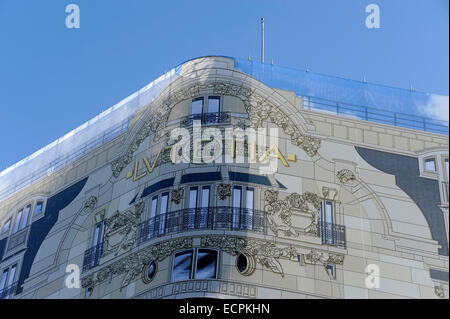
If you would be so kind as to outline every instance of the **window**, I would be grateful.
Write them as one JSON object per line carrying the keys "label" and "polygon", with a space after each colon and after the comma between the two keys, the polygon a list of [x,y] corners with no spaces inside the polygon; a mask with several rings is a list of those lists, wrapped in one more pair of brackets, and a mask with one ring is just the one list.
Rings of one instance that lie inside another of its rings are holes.
{"label": "window", "polygon": [[195,272],[195,279],[207,279],[216,278],[217,272],[217,251],[209,249],[199,249],[197,255],[197,260]]}
{"label": "window", "polygon": [[34,212],[34,215],[37,215],[41,213],[43,208],[43,202],[42,203],[41,201],[37,202]]}
{"label": "window", "polygon": [[426,159],[425,160],[425,170],[429,171],[436,172],[436,162],[435,158],[428,158]]}
{"label": "window", "polygon": [[255,270],[255,261],[253,257],[249,256],[246,254],[241,253],[237,256],[236,261],[236,267],[238,271],[241,275],[248,276],[252,274]]}
{"label": "window", "polygon": [[16,217],[16,218],[13,230],[13,234],[17,233],[19,229],[20,226],[23,213],[23,209],[21,209],[18,213]]}
{"label": "window", "polygon": [[[254,195],[254,188],[246,187],[243,192],[243,186],[235,186],[233,190],[233,228],[237,228],[251,230],[253,229],[253,225]],[[243,203],[246,206],[242,207]]]}
{"label": "window", "polygon": [[444,159],[445,172],[446,174],[445,179],[448,183],[449,179],[449,159],[447,158]]}
{"label": "window", "polygon": [[208,99],[208,113],[220,113],[220,97],[218,96],[209,96]]}
{"label": "window", "polygon": [[14,293],[14,283],[17,266],[17,264],[16,264],[9,268],[4,269],[2,275],[0,279],[0,299],[9,299],[12,294]]}
{"label": "window", "polygon": [[11,217],[8,221],[7,220],[3,226],[2,230],[2,234],[8,232],[10,228],[11,222]]}
{"label": "window", "polygon": [[204,186],[202,187],[201,200],[201,207],[199,211],[199,217],[198,215],[199,221],[199,227],[202,228],[206,228],[208,225],[209,208],[210,204],[210,186]]}
{"label": "window", "polygon": [[20,229],[24,229],[28,224],[28,222],[30,214],[31,209],[31,205],[29,205],[25,208],[25,212],[23,216],[21,226],[20,224]]}
{"label": "window", "polygon": [[330,278],[335,279],[336,277],[335,265],[329,264],[328,263],[325,267],[327,272],[330,277]]}
{"label": "window", "polygon": [[192,100],[191,110],[191,114],[194,115],[201,115],[203,112],[204,97],[200,97]]}
{"label": "window", "polygon": [[334,244],[334,226],[333,228],[334,220],[334,202],[329,200],[324,200],[321,204],[319,211],[319,234],[322,238],[324,243],[330,244]]}
{"label": "window", "polygon": [[165,229],[165,225],[166,215],[168,211],[168,205],[169,193],[163,193],[161,197],[161,205],[159,213],[159,233],[160,235],[164,234]]}
{"label": "window", "polygon": [[143,272],[143,279],[144,283],[150,283],[154,278],[156,274],[157,270],[157,264],[155,260],[152,261],[144,267]]}
{"label": "window", "polygon": [[242,187],[240,186],[235,186],[233,189],[233,228],[239,228],[239,223],[242,199]]}
{"label": "window", "polygon": [[172,275],[172,282],[186,280],[191,279],[192,272],[192,268],[193,250],[189,250],[177,253],[176,253],[174,257]]}
{"label": "window", "polygon": [[189,193],[189,201],[188,206],[189,210],[187,216],[187,220],[186,222],[187,228],[192,229],[195,227],[195,215],[197,210],[198,194],[198,187],[191,187]]}
{"label": "window", "polygon": [[218,251],[213,249],[192,249],[180,252],[179,252],[174,255],[172,272],[172,282],[193,279],[208,279],[217,278],[218,272]]}

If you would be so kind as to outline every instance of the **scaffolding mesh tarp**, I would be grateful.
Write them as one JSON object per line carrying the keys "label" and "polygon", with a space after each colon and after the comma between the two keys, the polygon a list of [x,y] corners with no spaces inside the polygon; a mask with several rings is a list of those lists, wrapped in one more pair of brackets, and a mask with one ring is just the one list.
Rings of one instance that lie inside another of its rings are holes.
{"label": "scaffolding mesh tarp", "polygon": [[292,91],[302,98],[303,107],[309,109],[376,122],[442,134],[448,134],[449,123],[448,118],[448,110],[449,100],[448,96],[424,93],[410,90],[395,88],[376,84],[319,74],[307,71],[288,68],[241,59],[235,59],[235,67],[271,87]]}

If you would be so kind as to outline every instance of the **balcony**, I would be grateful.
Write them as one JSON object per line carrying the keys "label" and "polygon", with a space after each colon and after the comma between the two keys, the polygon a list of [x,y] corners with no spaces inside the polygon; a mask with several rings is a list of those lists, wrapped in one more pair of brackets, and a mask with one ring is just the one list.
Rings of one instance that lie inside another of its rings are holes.
{"label": "balcony", "polygon": [[84,255],[83,266],[82,272],[88,271],[98,265],[103,252],[103,242],[85,251]]}
{"label": "balcony", "polygon": [[153,217],[146,221],[140,223],[137,243],[139,245],[153,238],[171,234],[195,230],[201,230],[205,229],[216,230],[239,230],[250,231],[263,234],[267,234],[266,222],[264,212],[251,209],[238,208],[232,207],[202,207],[204,208],[185,209]]}
{"label": "balcony", "polygon": [[322,244],[330,245],[335,246],[342,248],[346,248],[346,239],[345,226],[332,223],[322,222],[319,221],[318,226],[319,235],[322,239]]}
{"label": "balcony", "polygon": [[4,288],[5,289],[0,290],[0,299],[9,299],[16,293],[17,287],[17,282],[9,286]]}
{"label": "balcony", "polygon": [[214,113],[211,113],[193,114],[185,117],[181,119],[180,124],[184,127],[188,127],[192,126],[194,120],[202,121],[201,122],[202,125],[215,124],[226,124],[230,123],[230,121],[231,117],[229,112],[218,112]]}

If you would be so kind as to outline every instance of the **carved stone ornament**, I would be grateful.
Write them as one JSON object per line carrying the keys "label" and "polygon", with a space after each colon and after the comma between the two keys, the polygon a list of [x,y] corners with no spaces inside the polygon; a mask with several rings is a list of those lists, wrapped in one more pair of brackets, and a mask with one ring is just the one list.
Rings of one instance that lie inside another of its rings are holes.
{"label": "carved stone ornament", "polygon": [[184,195],[184,189],[182,188],[178,188],[180,189],[175,189],[171,191],[171,201],[178,205],[181,201]]}
{"label": "carved stone ornament", "polygon": [[356,177],[354,173],[351,171],[347,169],[341,169],[343,170],[338,171],[336,176],[340,182],[340,183],[345,184],[356,181]]}
{"label": "carved stone ornament", "polygon": [[139,276],[142,272],[144,267],[154,260],[159,261],[160,262],[178,250],[192,247],[192,237],[185,237],[183,238],[178,238],[154,244],[139,251],[131,254],[103,268],[91,275],[82,279],[82,287],[84,288],[102,283],[108,280],[111,282],[113,276],[120,275],[126,273],[122,281],[120,290],[127,286],[130,282]]}
{"label": "carved stone ornament", "polygon": [[242,253],[253,257],[255,261],[271,271],[284,277],[284,272],[279,260],[281,258],[292,260],[296,259],[298,254],[296,250],[293,246],[283,247],[284,248],[279,247],[272,242],[263,240],[259,240],[248,238],[243,238],[219,235],[211,235],[201,237],[201,247],[211,247],[218,248],[231,255],[236,256]]}
{"label": "carved stone ornament", "polygon": [[250,126],[256,129],[262,127],[264,122],[269,121],[275,124],[285,132],[290,138],[292,144],[301,148],[311,157],[317,154],[317,152],[321,145],[320,139],[302,134],[297,126],[288,115],[282,112],[279,107],[271,103],[263,96],[247,87],[239,85],[222,82],[215,82],[213,83],[200,85],[196,84],[171,93],[167,99],[154,102],[152,110],[147,118],[148,119],[136,134],[123,155],[111,162],[111,166],[114,178],[117,178],[125,167],[129,165],[132,161],[134,153],[145,139],[153,134],[153,142],[159,141],[162,137],[167,136],[166,125],[169,115],[173,107],[179,102],[199,96],[201,90],[213,89],[214,94],[235,96],[242,100],[250,119]]}
{"label": "carved stone ornament", "polygon": [[296,210],[302,213],[310,216],[310,224],[303,228],[303,233],[314,236],[318,236],[318,212],[321,205],[321,201],[318,195],[313,193],[307,192],[301,194],[294,193],[289,195],[283,200],[278,200],[278,191],[266,190],[264,194],[266,203],[264,210],[265,210],[269,228],[273,231],[277,237],[281,231],[285,236],[292,237],[298,237],[300,233],[292,224],[292,218],[293,210]]}
{"label": "carved stone ornament", "polygon": [[106,220],[106,224],[102,257],[103,258],[111,254],[117,255],[121,252],[125,252],[132,248],[136,241],[139,223],[140,223],[140,218],[144,210],[145,204],[143,201],[135,204],[133,210],[127,210],[121,213],[117,211],[115,214]]}
{"label": "carved stone ornament", "polygon": [[439,286],[435,286],[434,289],[435,295],[440,298],[445,298],[445,292],[443,288],[444,287]]}
{"label": "carved stone ornament", "polygon": [[219,184],[217,188],[218,195],[220,200],[224,200],[229,197],[231,196],[232,192],[232,186],[228,184]]}
{"label": "carved stone ornament", "polygon": [[93,210],[95,208],[95,204],[96,206],[98,200],[96,196],[90,196],[86,201],[84,205],[85,210],[86,209]]}
{"label": "carved stone ornament", "polygon": [[324,265],[331,264],[343,265],[344,257],[344,255],[331,253],[321,252],[316,251],[312,249],[309,253],[304,255],[304,257],[305,263],[310,264],[315,264],[319,263]]}

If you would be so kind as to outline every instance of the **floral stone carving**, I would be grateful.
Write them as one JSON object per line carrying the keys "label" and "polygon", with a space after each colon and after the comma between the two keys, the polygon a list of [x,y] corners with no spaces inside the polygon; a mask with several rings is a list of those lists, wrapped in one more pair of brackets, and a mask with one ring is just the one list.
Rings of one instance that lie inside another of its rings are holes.
{"label": "floral stone carving", "polygon": [[265,206],[265,210],[269,228],[273,231],[276,236],[281,232],[286,236],[291,237],[298,237],[300,233],[292,224],[292,218],[293,210],[296,210],[302,213],[310,216],[310,223],[302,229],[303,233],[315,236],[318,236],[318,211],[321,205],[321,200],[317,194],[306,192],[302,195],[295,193],[289,195],[283,200],[278,200],[278,191],[267,190],[265,193],[265,199],[267,203]]}
{"label": "floral stone carving", "polygon": [[272,242],[247,238],[243,238],[219,235],[212,235],[210,236],[205,236],[201,238],[201,247],[213,247],[218,248],[234,256],[236,256],[242,253],[247,254],[254,257],[255,261],[273,272],[279,274],[284,278],[284,272],[279,260],[281,258],[290,259],[288,260],[296,259],[298,254],[296,250],[293,246],[280,248]]}
{"label": "floral stone carving", "polygon": [[82,287],[84,288],[102,283],[108,280],[111,282],[113,276],[125,274],[121,284],[121,290],[141,274],[143,267],[153,260],[161,261],[173,254],[174,251],[181,249],[192,247],[192,238],[188,237],[178,238],[158,243],[139,251],[131,254],[107,266],[93,274],[82,279]]}
{"label": "floral stone carving", "polygon": [[219,198],[221,199],[219,200],[224,200],[229,197],[231,196],[232,192],[232,186],[228,184],[219,184],[217,188]]}
{"label": "floral stone carving", "polygon": [[178,188],[180,189],[175,189],[171,191],[171,201],[178,205],[181,201],[184,195],[184,189],[182,188]]}
{"label": "floral stone carving", "polygon": [[102,258],[103,258],[113,253],[115,257],[122,251],[127,251],[135,244],[141,216],[144,210],[145,202],[139,202],[134,207],[134,211],[130,210],[121,213],[117,211],[115,214],[106,220],[106,224],[104,242],[104,248]]}
{"label": "floral stone carving", "polygon": [[346,184],[350,182],[356,181],[356,177],[354,173],[351,171],[347,169],[343,169],[339,171],[338,170],[336,177],[337,175],[337,177],[341,184]]}

